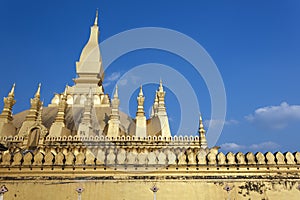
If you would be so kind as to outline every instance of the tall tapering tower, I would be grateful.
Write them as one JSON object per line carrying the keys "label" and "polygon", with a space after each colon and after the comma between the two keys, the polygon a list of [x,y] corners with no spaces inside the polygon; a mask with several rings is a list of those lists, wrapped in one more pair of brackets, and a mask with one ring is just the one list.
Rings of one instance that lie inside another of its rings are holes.
{"label": "tall tapering tower", "polygon": [[135,135],[139,137],[146,137],[147,135],[146,119],[144,109],[144,104],[145,98],[143,94],[142,86],[140,86],[140,89],[139,94],[137,98],[137,102],[138,106],[136,114],[136,126]]}
{"label": "tall tapering tower", "polygon": [[156,117],[158,112],[158,99],[157,90],[155,94],[155,98],[152,108],[151,113],[151,117]]}
{"label": "tall tapering tower", "polygon": [[101,86],[102,84],[103,79],[104,75],[102,65],[102,60],[99,45],[99,36],[100,34],[98,24],[98,12],[97,10],[94,25],[91,27],[89,40],[83,49],[81,53],[80,58],[78,62],[76,62],[76,72],[78,76],[78,77],[74,79],[74,81],[76,85],[76,89],[82,89],[85,91],[91,87],[93,88],[97,86]]}
{"label": "tall tapering tower", "polygon": [[[97,9],[94,23],[90,29],[90,35],[88,41],[83,48],[79,59],[76,63],[76,72],[77,76],[74,80],[75,85],[68,88],[67,93],[67,98],[68,106],[84,107],[84,103],[87,98],[90,88],[92,92],[92,100],[95,107],[109,107],[110,105],[109,99],[107,94],[104,94],[102,83],[103,82],[104,74],[100,49],[99,44],[99,37],[100,33],[98,25],[98,11]],[[56,95],[53,99],[49,107],[58,107],[60,100]]]}
{"label": "tall tapering tower", "polygon": [[205,133],[207,132],[205,131],[202,119],[202,117],[200,114],[199,121],[199,132],[198,130],[199,134],[200,142],[200,147],[204,149],[208,148],[208,146]]}
{"label": "tall tapering tower", "polygon": [[108,137],[112,137],[116,138],[120,133],[120,124],[119,107],[120,101],[118,95],[118,86],[116,86],[115,91],[113,98],[111,102],[111,111],[110,118],[108,122],[108,126],[107,135]]}
{"label": "tall tapering tower", "polygon": [[169,122],[166,110],[165,103],[165,93],[166,93],[163,88],[162,80],[160,80],[159,88],[157,92],[158,103],[157,110],[157,115],[160,121],[161,127],[161,135],[164,137],[171,137],[170,127],[169,126]]}
{"label": "tall tapering tower", "polygon": [[12,112],[12,108],[13,106],[16,102],[14,98],[14,94],[15,84],[13,84],[12,88],[7,97],[4,98],[4,107],[2,112],[0,116],[0,121],[6,122],[4,123],[11,122],[13,119]]}
{"label": "tall tapering tower", "polygon": [[67,105],[67,92],[68,86],[66,86],[65,89],[64,93],[59,96],[61,96],[61,100],[58,107],[58,111],[54,122],[51,126],[49,131],[49,135],[53,137],[54,136],[69,136],[71,133],[71,131],[66,127],[65,122],[65,116]]}
{"label": "tall tapering tower", "polygon": [[16,101],[14,98],[14,94],[15,84],[13,84],[12,88],[7,97],[4,98],[4,107],[2,112],[0,115],[0,136],[15,135],[16,133],[16,129],[12,122],[13,121],[12,110],[13,105],[17,102]]}
{"label": "tall tapering tower", "polygon": [[23,136],[28,136],[30,130],[29,129],[33,126],[35,125],[39,115],[39,111],[42,106],[42,102],[40,99],[40,95],[41,85],[40,83],[34,97],[30,100],[31,106],[26,117],[24,122],[23,122],[19,132],[18,135]]}
{"label": "tall tapering tower", "polygon": [[92,136],[94,135],[93,132],[94,131],[92,126],[93,122],[92,113],[93,104],[92,99],[92,90],[90,87],[89,93],[86,100],[84,104],[84,108],[83,113],[80,124],[79,125],[77,133],[78,136]]}

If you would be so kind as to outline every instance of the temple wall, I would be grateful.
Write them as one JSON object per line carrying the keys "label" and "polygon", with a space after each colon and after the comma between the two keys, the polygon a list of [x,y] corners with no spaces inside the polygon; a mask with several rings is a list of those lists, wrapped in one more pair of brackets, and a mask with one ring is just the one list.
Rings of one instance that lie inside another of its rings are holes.
{"label": "temple wall", "polygon": [[[237,180],[215,178],[217,179],[198,180],[194,179],[188,180],[179,178],[174,180],[158,179],[154,178],[149,180],[141,179],[133,180],[85,180],[84,178],[75,180],[68,180],[72,176],[67,176],[60,180],[41,180],[37,177],[32,180],[21,180],[17,181],[1,180],[0,185],[5,184],[9,191],[4,194],[4,199],[13,200],[24,200],[41,199],[45,200],[62,199],[66,200],[70,199],[74,200],[78,198],[77,188],[82,188],[84,189],[81,195],[82,200],[93,200],[97,199],[114,200],[130,200],[153,199],[153,192],[149,189],[155,185],[159,188],[157,195],[157,199],[168,200],[174,199],[179,200],[188,200],[229,199],[243,199],[247,200],[252,199],[256,200],[259,199],[281,200],[285,199],[294,200],[299,199],[300,192],[297,188],[299,183],[299,179],[295,180],[275,180],[271,179],[263,180],[250,180],[245,177]],[[230,191],[225,190],[228,187]]]}
{"label": "temple wall", "polygon": [[0,153],[0,186],[5,185],[8,190],[4,195],[4,200],[61,199],[79,199],[77,189],[82,187],[81,200],[103,199],[108,200],[127,200],[154,199],[154,193],[149,189],[154,186],[158,187],[157,200],[186,199],[192,200],[211,199],[266,199],[300,199],[300,152],[272,153],[231,153],[224,154],[215,148],[209,149],[199,148],[199,137],[175,137],[171,138],[153,137],[142,138],[128,137],[109,138],[99,137],[71,137],[46,137],[37,149],[31,150],[26,149],[26,140],[22,137],[2,137],[0,141],[7,146],[8,150]]}

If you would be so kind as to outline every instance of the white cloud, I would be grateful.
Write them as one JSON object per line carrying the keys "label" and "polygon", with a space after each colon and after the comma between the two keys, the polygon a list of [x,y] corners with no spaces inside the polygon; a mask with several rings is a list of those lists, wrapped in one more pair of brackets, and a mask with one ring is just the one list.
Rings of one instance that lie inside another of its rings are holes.
{"label": "white cloud", "polygon": [[117,83],[122,86],[123,86],[127,85],[128,81],[127,79],[122,79]]}
{"label": "white cloud", "polygon": [[106,77],[104,82],[103,85],[104,88],[110,86],[112,84],[120,86],[125,86],[129,84],[132,84],[137,85],[137,84],[141,85],[143,83],[139,83],[143,80],[141,78],[133,74],[125,75],[121,76],[121,72],[114,72],[112,73]]}
{"label": "white cloud", "polygon": [[[142,79],[139,79],[141,78],[132,74],[128,75],[126,75],[121,77],[121,78],[120,80],[120,76],[116,79],[119,79],[117,83],[120,86],[124,86],[128,84],[141,85],[142,83],[141,84]],[[117,77],[118,76],[114,76],[113,78]]]}
{"label": "white cloud", "polygon": [[229,126],[230,125],[235,125],[239,123],[237,120],[235,120],[231,119],[231,120],[224,121],[220,120],[206,120],[205,119],[204,124],[206,127],[210,127],[209,126],[211,122],[211,126],[214,127],[219,125],[222,124]]}
{"label": "white cloud", "polygon": [[112,82],[107,82],[102,84],[104,88],[110,85],[111,83]]}
{"label": "white cloud", "polygon": [[239,123],[237,120],[232,120],[234,119],[226,121],[225,120],[225,125],[235,125]]}
{"label": "white cloud", "polygon": [[106,78],[109,82],[111,82],[116,80],[120,78],[121,74],[120,72],[114,72]]}
{"label": "white cloud", "polygon": [[254,124],[264,128],[276,130],[280,130],[285,128],[289,125],[295,122],[300,122],[300,105],[290,105],[286,102],[282,102],[279,106],[270,106],[259,108],[255,110],[254,114],[251,114],[245,117],[248,121]]}
{"label": "white cloud", "polygon": [[249,146],[250,149],[255,150],[259,150],[264,149],[262,150],[268,149],[272,150],[277,149],[281,146],[276,143],[269,141],[268,142],[264,142],[259,144],[253,144]]}
{"label": "white cloud", "polygon": [[112,82],[116,81],[117,80],[121,77],[121,73],[119,72],[113,72],[113,73],[109,75],[109,76],[105,78],[105,82],[103,83],[103,87],[106,87],[112,84]]}
{"label": "white cloud", "polygon": [[234,143],[225,143],[221,145],[220,144],[221,150],[230,151],[250,151],[270,151],[277,150],[280,146],[280,145],[271,141],[266,141],[268,142],[264,142],[257,144],[253,144],[248,146],[244,145],[242,145]]}
{"label": "white cloud", "polygon": [[225,143],[221,145],[220,146],[222,150],[231,151],[235,151],[245,149],[245,146],[234,143]]}

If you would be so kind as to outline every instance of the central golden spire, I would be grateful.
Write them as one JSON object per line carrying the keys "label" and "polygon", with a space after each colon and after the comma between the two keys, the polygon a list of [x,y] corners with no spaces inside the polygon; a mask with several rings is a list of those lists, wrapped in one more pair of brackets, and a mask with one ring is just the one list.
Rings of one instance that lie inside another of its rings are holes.
{"label": "central golden spire", "polygon": [[98,9],[97,7],[95,20],[94,22],[94,26],[98,26]]}
{"label": "central golden spire", "polygon": [[[76,86],[78,84],[83,84],[81,85],[87,89],[83,93],[88,93],[89,87],[95,88],[96,87],[101,85],[103,81],[104,76],[102,64],[102,60],[100,51],[99,42],[99,36],[100,34],[98,24],[98,10],[96,10],[96,14],[95,19],[93,26],[91,26],[89,39],[88,41],[82,50],[80,57],[78,62],[76,62],[76,72],[78,76],[79,77],[75,79]],[[78,87],[81,88],[83,87]]]}

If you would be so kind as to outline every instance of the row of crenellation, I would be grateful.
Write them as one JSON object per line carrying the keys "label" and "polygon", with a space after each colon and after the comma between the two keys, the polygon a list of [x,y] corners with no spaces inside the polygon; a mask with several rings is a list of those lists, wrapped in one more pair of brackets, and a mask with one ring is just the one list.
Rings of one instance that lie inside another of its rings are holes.
{"label": "row of crenellation", "polygon": [[98,147],[100,148],[84,149],[76,149],[71,150],[67,148],[58,150],[59,152],[53,149],[46,149],[46,154],[43,150],[33,152],[31,151],[21,151],[13,153],[6,151],[1,154],[1,166],[29,166],[36,165],[34,166],[66,165],[73,166],[96,165],[110,166],[111,165],[125,165],[148,166],[162,165],[169,166],[206,165],[210,166],[239,165],[300,165],[300,152],[291,153],[291,152],[284,153],[278,152],[274,154],[270,152],[264,154],[260,152],[254,154],[250,152],[244,154],[240,152],[235,154],[231,152],[227,153],[226,155],[221,152],[217,153],[213,151],[208,152],[202,149],[171,148],[167,147],[159,149],[143,148],[113,148],[115,147],[108,148]]}
{"label": "row of crenellation", "polygon": [[[133,136],[120,136],[116,137],[100,136],[71,136],[55,137],[47,136],[44,141],[95,141],[189,141],[187,142],[199,141],[199,137],[197,136],[174,136],[170,137],[154,136],[141,137]],[[17,141],[22,141],[25,139],[21,136],[3,136],[5,137],[0,137],[0,141],[6,142],[7,141],[14,141],[19,142]]]}

